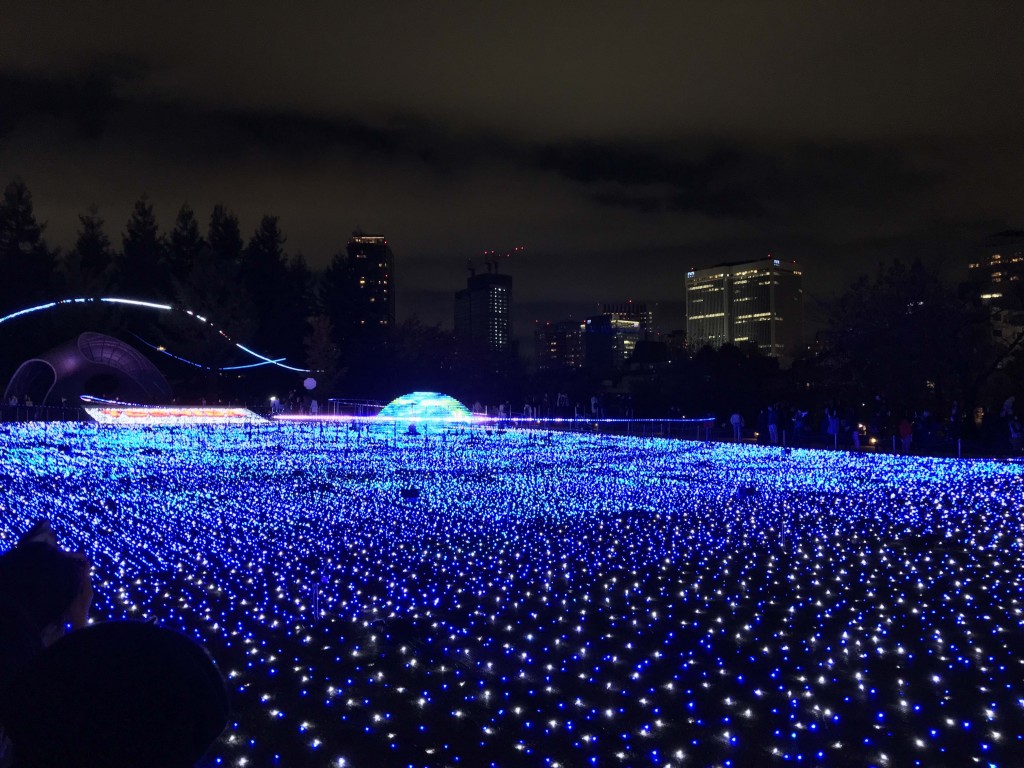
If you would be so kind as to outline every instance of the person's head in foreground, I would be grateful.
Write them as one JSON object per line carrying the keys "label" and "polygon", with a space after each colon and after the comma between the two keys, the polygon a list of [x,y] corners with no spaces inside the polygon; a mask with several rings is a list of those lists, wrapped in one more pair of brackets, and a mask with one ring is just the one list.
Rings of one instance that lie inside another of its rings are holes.
{"label": "person's head in foreground", "polygon": [[93,595],[89,562],[82,554],[63,551],[43,540],[26,540],[0,556],[0,680],[17,670],[23,663],[64,634],[66,628],[78,629],[86,625]]}
{"label": "person's head in foreground", "polygon": [[229,711],[225,684],[209,655],[195,641],[179,633],[150,624],[131,622],[113,622],[88,626],[57,641],[13,681],[0,707],[0,718],[13,745],[14,764],[22,768],[41,768],[50,766],[124,768],[184,768],[194,765],[226,726]]}

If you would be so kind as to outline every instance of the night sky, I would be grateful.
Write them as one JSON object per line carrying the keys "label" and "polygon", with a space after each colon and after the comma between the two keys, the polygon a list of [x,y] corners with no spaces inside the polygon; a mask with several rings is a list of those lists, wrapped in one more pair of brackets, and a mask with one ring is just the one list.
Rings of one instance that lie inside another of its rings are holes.
{"label": "night sky", "polygon": [[602,301],[659,301],[665,331],[682,323],[683,279],[687,268],[768,255],[803,262],[812,304],[894,256],[923,257],[954,278],[991,233],[1024,227],[1024,9],[1019,2],[943,3],[592,2],[285,4],[252,0],[244,3],[4,3],[0,28],[0,184],[18,175],[30,186],[50,244],[70,247],[82,211],[96,203],[116,244],[135,199],[147,193],[165,230],[186,200],[205,222],[214,203],[224,202],[239,216],[246,237],[264,212],[280,216],[289,252],[302,251],[313,266],[323,266],[356,227],[386,235],[395,251],[399,317],[451,326],[452,292],[464,285],[467,259],[489,250],[528,249],[500,266],[513,275],[517,327],[595,312]]}

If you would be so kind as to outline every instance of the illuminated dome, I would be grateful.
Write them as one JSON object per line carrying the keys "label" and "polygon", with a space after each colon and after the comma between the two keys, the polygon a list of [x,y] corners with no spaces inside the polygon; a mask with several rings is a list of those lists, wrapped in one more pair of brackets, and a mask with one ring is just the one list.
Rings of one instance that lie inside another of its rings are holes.
{"label": "illuminated dome", "polygon": [[472,414],[461,402],[449,396],[432,392],[414,392],[395,399],[382,409],[378,417],[384,419],[414,422],[429,421],[448,421],[467,422],[472,421]]}

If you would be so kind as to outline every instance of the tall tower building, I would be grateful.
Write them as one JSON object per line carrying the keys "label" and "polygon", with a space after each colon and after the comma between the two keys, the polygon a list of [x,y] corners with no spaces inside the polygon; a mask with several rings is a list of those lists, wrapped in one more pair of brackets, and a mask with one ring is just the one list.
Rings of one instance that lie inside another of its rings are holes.
{"label": "tall tower building", "polygon": [[603,303],[602,313],[618,320],[635,320],[639,322],[640,336],[642,340],[648,340],[654,336],[654,313],[645,304],[631,301],[612,303]]}
{"label": "tall tower building", "polygon": [[455,293],[454,328],[456,340],[463,345],[494,352],[507,353],[511,351],[511,304],[512,276],[493,272],[474,274],[467,279],[467,287]]}
{"label": "tall tower building", "polygon": [[753,343],[767,356],[788,358],[794,355],[802,341],[803,309],[802,271],[795,262],[786,262],[768,257],[761,260],[723,264],[711,268],[688,271],[686,279],[687,338],[691,348],[696,349],[706,345],[717,347],[723,344]]}
{"label": "tall tower building", "polygon": [[1012,233],[1009,237],[1005,235],[995,237],[984,255],[969,264],[969,285],[975,300],[989,309],[995,339],[1004,345],[1012,344],[1024,331],[1024,238],[1018,233]]}
{"label": "tall tower building", "polygon": [[546,370],[575,369],[583,367],[584,361],[584,347],[583,342],[585,323],[569,320],[555,323],[546,323],[535,330],[535,356],[537,369],[542,371]]}
{"label": "tall tower building", "polygon": [[347,293],[352,305],[346,309],[353,326],[366,329],[389,330],[395,326],[395,300],[393,270],[393,255],[385,237],[378,235],[368,235],[356,230],[346,247],[346,279],[349,284]]}
{"label": "tall tower building", "polygon": [[1018,244],[1016,249],[995,253],[988,253],[969,264],[970,283],[978,290],[978,298],[986,305],[996,307],[1019,307],[1024,299],[1024,244]]}
{"label": "tall tower building", "polygon": [[616,313],[607,313],[586,319],[584,327],[584,351],[585,367],[601,374],[609,374],[625,368],[633,354],[641,337],[641,321],[637,319],[628,319],[620,316]]}

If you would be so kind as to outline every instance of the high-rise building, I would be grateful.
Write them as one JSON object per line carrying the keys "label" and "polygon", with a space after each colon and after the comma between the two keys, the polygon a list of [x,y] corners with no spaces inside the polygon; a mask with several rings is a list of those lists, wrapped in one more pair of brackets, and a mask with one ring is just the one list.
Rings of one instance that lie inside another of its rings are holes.
{"label": "high-rise building", "polygon": [[583,332],[585,326],[580,321],[569,321],[542,324],[535,331],[535,354],[537,370],[577,369],[583,367],[584,361]]}
{"label": "high-rise building", "polygon": [[794,355],[802,341],[803,309],[802,271],[795,262],[787,262],[769,257],[761,260],[723,264],[711,268],[688,271],[686,280],[687,338],[692,350],[707,345],[716,347],[726,344],[753,343],[767,356],[788,358]]}
{"label": "high-rise building", "polygon": [[353,326],[359,328],[388,330],[394,327],[396,315],[393,270],[393,255],[385,237],[356,231],[346,246],[346,280],[349,284],[346,294],[352,304],[345,310]]}
{"label": "high-rise building", "polygon": [[587,318],[584,327],[584,351],[585,367],[600,374],[607,374],[622,370],[628,363],[641,337],[641,324],[639,320],[621,318],[612,313]]}
{"label": "high-rise building", "polygon": [[493,272],[474,274],[467,279],[467,287],[455,293],[454,318],[454,328],[456,340],[463,345],[486,351],[506,353],[511,352],[511,304],[512,276]]}
{"label": "high-rise building", "polygon": [[989,253],[969,264],[970,282],[978,288],[980,300],[987,305],[992,306],[1020,305],[1024,294],[1024,248],[997,253]]}
{"label": "high-rise building", "polygon": [[602,314],[621,320],[637,320],[640,324],[640,335],[643,340],[649,340],[654,334],[654,314],[645,303],[627,301],[615,303],[604,303],[602,309]]}
{"label": "high-rise building", "polygon": [[991,314],[993,333],[996,340],[1005,344],[1012,344],[1024,330],[1024,238],[1018,237],[996,237],[985,255],[969,264],[969,284],[975,299],[988,308]]}

